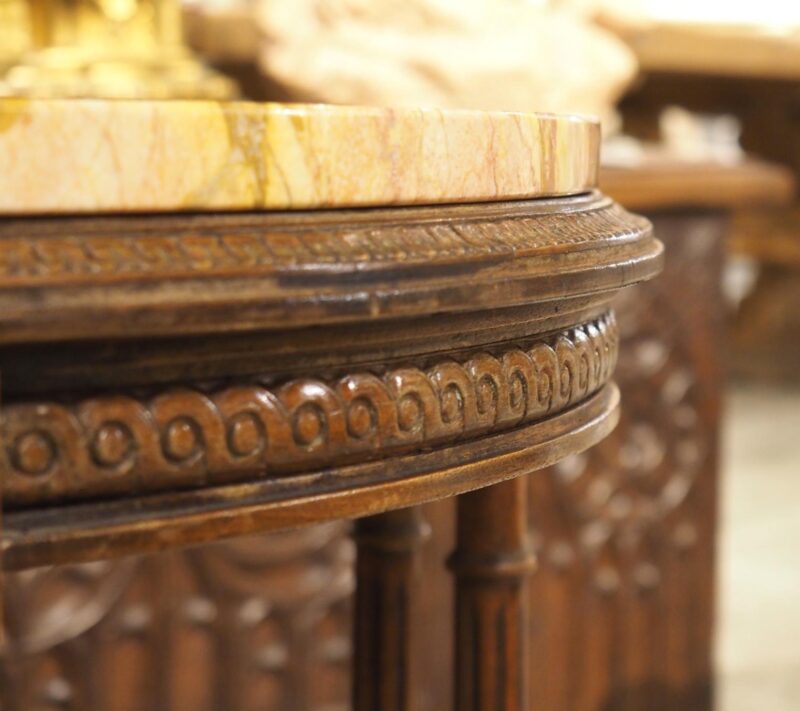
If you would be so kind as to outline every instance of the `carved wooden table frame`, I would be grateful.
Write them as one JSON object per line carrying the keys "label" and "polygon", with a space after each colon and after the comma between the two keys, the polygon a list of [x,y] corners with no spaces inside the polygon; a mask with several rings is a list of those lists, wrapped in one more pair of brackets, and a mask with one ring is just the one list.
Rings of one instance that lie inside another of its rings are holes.
{"label": "carved wooden table frame", "polygon": [[620,288],[657,273],[662,251],[646,221],[631,215],[596,192],[576,197],[454,206],[259,214],[3,219],[0,223],[0,366],[3,377],[3,565],[8,569],[100,559],[339,518],[358,518],[355,702],[358,709],[402,709],[412,707],[407,616],[414,593],[414,554],[426,536],[417,503],[459,495],[458,544],[450,563],[457,579],[457,705],[459,709],[527,709],[526,578],[535,563],[528,543],[526,474],[586,448],[608,434],[617,419],[618,393],[611,380],[619,338],[610,302]]}

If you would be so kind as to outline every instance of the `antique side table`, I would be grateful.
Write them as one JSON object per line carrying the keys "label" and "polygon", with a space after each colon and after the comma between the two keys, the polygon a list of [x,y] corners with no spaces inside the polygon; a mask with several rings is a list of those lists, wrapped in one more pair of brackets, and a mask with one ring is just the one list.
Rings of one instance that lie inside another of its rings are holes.
{"label": "antique side table", "polygon": [[[659,277],[620,292],[613,302],[620,336],[620,357],[615,376],[624,405],[615,432],[588,451],[569,457],[529,478],[529,528],[539,566],[530,580],[531,707],[559,711],[649,711],[656,708],[707,711],[712,707],[712,666],[719,417],[725,362],[725,308],[722,292],[723,249],[732,211],[748,207],[774,205],[792,198],[792,181],[780,167],[750,159],[736,165],[685,161],[662,147],[647,146],[636,159],[628,157],[612,165],[606,150],[599,183],[604,193],[650,220],[665,248],[665,265]],[[435,534],[421,554],[423,577],[436,592],[419,617],[421,626],[439,640],[450,638],[452,602],[449,578],[439,570],[453,543],[450,533],[455,512],[452,500],[440,500],[423,508]],[[452,694],[445,675],[429,672],[421,683],[433,700],[430,709],[447,708]],[[422,647],[423,669],[451,668],[447,641]]]}
{"label": "antique side table", "polygon": [[[619,341],[610,302],[620,288],[657,273],[662,252],[646,220],[631,215],[596,191],[598,126],[571,117],[247,104],[7,101],[0,106],[0,372],[2,376],[2,557],[5,570],[105,559],[335,519],[358,518],[354,705],[360,709],[406,709],[415,705],[409,623],[422,590],[415,587],[415,557],[426,535],[417,504],[458,495],[457,545],[450,562],[456,578],[456,705],[462,709],[528,709],[527,577],[535,565],[527,531],[527,474],[596,443],[617,420],[618,393],[611,379]],[[76,676],[49,690],[66,709],[113,708],[112,701]],[[8,614],[6,655],[40,634]],[[31,708],[30,700],[10,692],[12,677],[1,691],[4,708]],[[149,709],[166,703],[143,684],[135,693]],[[215,694],[213,708],[238,708]]]}

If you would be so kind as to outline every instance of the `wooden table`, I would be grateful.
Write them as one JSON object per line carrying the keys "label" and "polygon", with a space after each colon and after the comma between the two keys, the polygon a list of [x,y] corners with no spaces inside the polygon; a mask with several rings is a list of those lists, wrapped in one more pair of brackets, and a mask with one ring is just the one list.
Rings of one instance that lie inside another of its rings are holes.
{"label": "wooden table", "polygon": [[[529,531],[539,564],[530,581],[531,707],[558,711],[650,711],[655,708],[706,711],[713,707],[712,643],[714,634],[720,413],[726,361],[726,307],[722,293],[722,263],[731,215],[736,209],[772,206],[792,198],[792,182],[781,167],[752,160],[736,165],[687,162],[658,147],[645,147],[638,158],[600,167],[600,186],[604,192],[648,218],[665,247],[664,269],[657,278],[621,292],[614,301],[620,332],[620,357],[615,377],[624,402],[620,422],[611,435],[586,452],[574,455],[528,479],[530,512]],[[423,576],[436,593],[423,612],[421,625],[435,641],[450,635],[451,595],[440,565],[455,541],[448,534],[456,513],[451,501],[443,500],[424,507],[435,533],[422,555]],[[449,707],[450,687],[438,670],[449,658],[448,644],[431,642],[418,650],[432,709]]]}
{"label": "wooden table", "polygon": [[[631,215],[596,191],[598,126],[575,118],[198,103],[8,102],[0,105],[0,155],[6,169],[0,179],[0,371],[3,377],[2,555],[6,570],[105,559],[336,519],[357,518],[357,600],[355,630],[355,708],[412,708],[411,617],[424,590],[414,578],[425,529],[417,504],[458,495],[458,542],[450,564],[457,581],[457,708],[518,709],[528,708],[528,576],[536,565],[527,534],[526,474],[584,449],[608,434],[618,417],[618,393],[611,380],[619,338],[610,302],[620,288],[656,274],[662,253],[646,220]],[[62,676],[49,692],[69,708],[110,708],[101,691]],[[3,708],[28,708],[44,691],[14,676],[14,664],[4,668]],[[19,629],[13,610],[7,617],[10,659],[43,630]],[[144,684],[142,709],[167,702]],[[214,703],[237,708],[217,692]],[[187,683],[203,685],[200,670]]]}

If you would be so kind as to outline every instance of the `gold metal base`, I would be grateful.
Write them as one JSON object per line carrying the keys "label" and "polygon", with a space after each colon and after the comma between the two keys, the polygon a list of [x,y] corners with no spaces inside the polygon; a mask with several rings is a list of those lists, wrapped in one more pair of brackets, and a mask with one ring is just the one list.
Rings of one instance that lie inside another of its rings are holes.
{"label": "gold metal base", "polygon": [[199,98],[216,100],[234,98],[238,93],[235,83],[207,67],[183,44],[181,10],[177,0],[0,0],[0,96],[56,98],[123,98],[152,99]]}
{"label": "gold metal base", "polygon": [[236,97],[238,92],[234,82],[208,68],[180,47],[174,52],[155,57],[149,56],[107,59],[87,56],[80,50],[53,48],[29,54],[19,63],[11,67],[0,82],[0,96],[17,96],[47,98],[71,98],[198,99],[211,99],[222,100]]}

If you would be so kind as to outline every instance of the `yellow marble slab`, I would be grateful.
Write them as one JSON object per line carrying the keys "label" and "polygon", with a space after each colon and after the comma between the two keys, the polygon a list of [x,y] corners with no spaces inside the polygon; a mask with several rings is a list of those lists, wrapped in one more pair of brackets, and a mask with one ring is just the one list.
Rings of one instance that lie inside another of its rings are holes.
{"label": "yellow marble slab", "polygon": [[195,102],[65,101],[1,99],[0,104],[0,214],[204,210],[289,209],[466,202],[576,194],[596,187],[600,128],[594,120],[549,115],[277,104]]}

